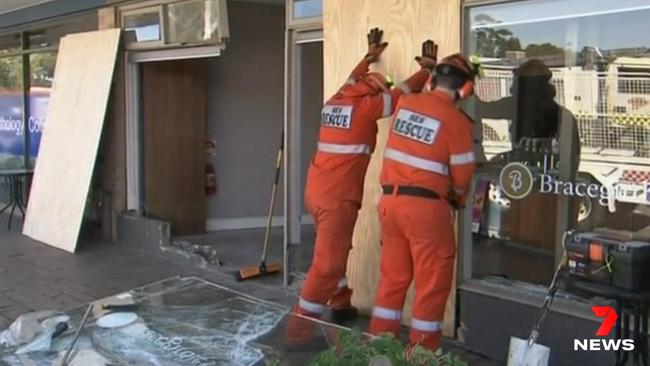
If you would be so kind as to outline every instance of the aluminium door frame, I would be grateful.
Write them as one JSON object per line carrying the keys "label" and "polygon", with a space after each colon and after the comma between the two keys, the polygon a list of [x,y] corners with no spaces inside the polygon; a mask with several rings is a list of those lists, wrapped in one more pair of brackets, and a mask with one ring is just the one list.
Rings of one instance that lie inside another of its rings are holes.
{"label": "aluminium door frame", "polygon": [[289,286],[291,283],[301,243],[301,219],[303,211],[302,196],[303,192],[301,158],[306,152],[301,151],[301,130],[299,121],[301,112],[301,53],[301,45],[311,43],[323,43],[322,24],[319,20],[318,22],[300,25],[295,28],[287,28],[285,32],[285,46],[284,121],[285,154],[284,161],[284,223],[283,256],[283,281],[285,286]]}
{"label": "aluminium door frame", "polygon": [[141,213],[146,212],[144,192],[144,171],[143,163],[144,159],[143,148],[144,148],[142,131],[143,127],[142,112],[142,103],[141,64],[149,62],[154,62],[203,58],[218,57],[221,53],[220,46],[195,46],[197,47],[173,48],[161,50],[139,51],[126,51],[124,61],[126,66],[125,79],[126,119],[126,153],[127,159],[126,168],[127,210]]}

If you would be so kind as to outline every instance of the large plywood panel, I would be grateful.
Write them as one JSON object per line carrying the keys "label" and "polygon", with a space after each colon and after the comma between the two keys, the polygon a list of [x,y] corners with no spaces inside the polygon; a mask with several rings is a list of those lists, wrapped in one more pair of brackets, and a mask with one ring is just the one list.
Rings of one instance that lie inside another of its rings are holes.
{"label": "large plywood panel", "polygon": [[[384,29],[384,36],[389,45],[377,70],[387,73],[398,82],[417,70],[417,65],[412,59],[420,52],[421,42],[429,37],[439,44],[440,57],[460,50],[460,0],[324,0],[324,85],[326,97],[334,93],[366,51],[366,33],[372,26]],[[365,313],[371,312],[379,277],[380,229],[376,206],[381,195],[379,180],[381,161],[387,137],[389,119],[379,120],[379,132],[377,148],[371,159],[365,182],[363,206],[355,229],[353,249],[349,261],[348,278],[355,292],[353,302]],[[451,294],[446,319],[446,334],[452,334],[455,298]],[[405,313],[405,322],[410,317],[410,295]]]}
{"label": "large plywood panel", "polygon": [[70,35],[63,38],[60,43],[52,92],[47,114],[47,123],[42,137],[23,233],[32,238],[69,252],[75,251],[88,191],[94,168],[108,100],[120,36],[119,29],[107,30]]}

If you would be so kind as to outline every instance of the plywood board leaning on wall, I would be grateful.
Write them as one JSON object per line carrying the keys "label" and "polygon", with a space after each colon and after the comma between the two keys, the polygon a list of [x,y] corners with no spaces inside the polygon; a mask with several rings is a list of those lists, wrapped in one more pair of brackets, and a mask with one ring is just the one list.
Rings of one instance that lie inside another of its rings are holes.
{"label": "plywood board leaning on wall", "polygon": [[[324,87],[326,96],[332,95],[346,79],[352,69],[366,51],[366,33],[372,26],[384,29],[384,36],[389,45],[377,70],[388,73],[397,83],[418,69],[413,59],[420,51],[422,40],[433,39],[439,44],[439,55],[443,56],[460,50],[460,0],[324,0]],[[376,207],[381,194],[379,178],[383,153],[389,126],[389,119],[379,120],[379,133],[377,147],[372,157],[365,181],[364,199],[355,230],[353,249],[349,260],[348,279],[355,292],[353,303],[368,314],[372,307],[379,276],[380,230]],[[455,299],[452,292],[446,318],[445,334],[452,334],[453,328]],[[412,292],[407,301],[404,321],[409,321]]]}
{"label": "plywood board leaning on wall", "polygon": [[75,251],[89,188],[94,168],[112,80],[120,36],[119,28],[64,36],[60,42],[55,72],[55,76],[47,114],[46,123],[40,146],[23,233],[29,237],[69,252]]}

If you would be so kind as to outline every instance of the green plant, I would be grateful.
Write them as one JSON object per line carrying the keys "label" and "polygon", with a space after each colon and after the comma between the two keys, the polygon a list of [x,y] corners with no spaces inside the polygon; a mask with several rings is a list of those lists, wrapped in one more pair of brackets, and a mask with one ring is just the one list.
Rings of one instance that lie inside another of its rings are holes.
{"label": "green plant", "polygon": [[404,346],[392,336],[384,335],[367,340],[358,329],[351,332],[345,332],[340,335],[337,345],[321,353],[311,362],[309,366],[368,366],[372,360],[380,356],[388,358],[393,366],[468,366],[465,362],[456,356],[444,353],[440,350],[433,352],[418,346],[408,352],[408,357]]}

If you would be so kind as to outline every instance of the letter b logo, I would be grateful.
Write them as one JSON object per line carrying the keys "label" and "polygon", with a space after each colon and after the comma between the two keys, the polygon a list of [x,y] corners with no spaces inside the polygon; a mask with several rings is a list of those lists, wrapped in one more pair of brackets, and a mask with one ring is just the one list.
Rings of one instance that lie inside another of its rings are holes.
{"label": "letter b logo", "polygon": [[501,172],[499,181],[501,190],[509,197],[513,199],[521,199],[527,196],[531,192],[534,183],[534,179],[530,169],[523,164],[518,162],[513,162],[506,165]]}
{"label": "letter b logo", "polygon": [[615,323],[618,318],[618,316],[613,308],[609,306],[592,306],[592,311],[594,315],[600,318],[604,318],[599,328],[596,333],[596,336],[608,336]]}

